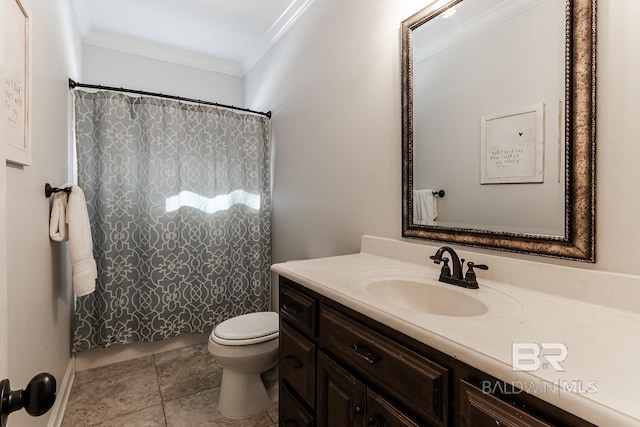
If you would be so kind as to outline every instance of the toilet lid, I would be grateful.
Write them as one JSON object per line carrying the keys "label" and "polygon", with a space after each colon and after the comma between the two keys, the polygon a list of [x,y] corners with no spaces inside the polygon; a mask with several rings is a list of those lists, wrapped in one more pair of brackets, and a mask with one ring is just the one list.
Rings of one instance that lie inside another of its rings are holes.
{"label": "toilet lid", "polygon": [[257,312],[243,315],[231,318],[221,323],[214,329],[213,334],[217,337],[226,340],[254,340],[263,337],[269,339],[273,338],[274,333],[277,336],[279,326],[278,322],[279,318],[277,312]]}

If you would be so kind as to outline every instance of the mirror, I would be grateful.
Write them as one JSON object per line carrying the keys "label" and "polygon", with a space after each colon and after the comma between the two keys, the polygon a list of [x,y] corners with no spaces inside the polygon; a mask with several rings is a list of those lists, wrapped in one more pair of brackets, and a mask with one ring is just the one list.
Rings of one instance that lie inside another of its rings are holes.
{"label": "mirror", "polygon": [[403,237],[433,240],[576,260],[595,262],[595,0],[449,0],[438,0],[401,23],[402,54]]}

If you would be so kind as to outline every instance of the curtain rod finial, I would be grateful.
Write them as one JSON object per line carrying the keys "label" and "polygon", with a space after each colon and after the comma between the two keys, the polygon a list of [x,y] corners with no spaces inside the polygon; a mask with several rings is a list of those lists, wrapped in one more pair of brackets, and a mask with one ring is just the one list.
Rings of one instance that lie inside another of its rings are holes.
{"label": "curtain rod finial", "polygon": [[70,89],[74,89],[77,85],[77,84],[73,79],[69,78],[68,81],[69,87]]}

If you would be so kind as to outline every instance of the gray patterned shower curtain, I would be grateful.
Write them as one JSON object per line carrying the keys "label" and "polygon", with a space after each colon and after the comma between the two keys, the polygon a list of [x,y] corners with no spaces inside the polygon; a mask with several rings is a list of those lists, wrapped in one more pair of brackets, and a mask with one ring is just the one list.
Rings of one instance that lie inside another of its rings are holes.
{"label": "gray patterned shower curtain", "polygon": [[219,108],[148,97],[135,97],[108,91],[94,92],[75,91],[75,122],[79,185],[86,197],[98,270],[96,292],[77,298],[75,315],[74,351],[140,341],[156,341],[187,333],[211,331],[216,324],[232,316],[268,309],[271,248],[270,125],[266,117]]}

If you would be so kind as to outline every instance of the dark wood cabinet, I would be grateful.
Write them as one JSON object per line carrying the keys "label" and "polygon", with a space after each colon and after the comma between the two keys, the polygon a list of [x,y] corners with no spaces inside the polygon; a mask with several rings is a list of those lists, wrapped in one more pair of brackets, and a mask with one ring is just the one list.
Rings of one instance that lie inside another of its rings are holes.
{"label": "dark wood cabinet", "polygon": [[366,409],[366,427],[419,427],[420,425],[383,397],[372,390],[368,388],[367,392]]}
{"label": "dark wood cabinet", "polygon": [[318,383],[317,418],[319,426],[346,427],[364,426],[364,421],[366,397],[365,392],[365,385],[322,353],[320,353],[318,360]]}
{"label": "dark wood cabinet", "polygon": [[413,420],[400,409],[360,381],[340,366],[325,354],[320,352],[318,366],[318,407],[317,412],[318,424],[322,426],[340,427],[344,426],[391,427],[420,427],[418,423]]}
{"label": "dark wood cabinet", "polygon": [[316,312],[317,301],[313,298],[301,292],[296,290],[292,287],[286,285],[284,280],[280,288],[280,316],[304,334],[311,337],[315,336]]}
{"label": "dark wood cabinet", "polygon": [[446,425],[446,415],[448,370],[441,366],[343,314],[323,304],[320,308],[319,337],[324,346],[341,360],[345,362],[381,389],[392,391],[395,397],[414,412],[429,420],[435,425]]}
{"label": "dark wood cabinet", "polygon": [[314,344],[285,323],[282,323],[280,331],[279,371],[280,375],[300,396],[309,406],[313,406],[315,398],[316,353]]}
{"label": "dark wood cabinet", "polygon": [[506,383],[394,330],[286,278],[280,277],[280,312],[281,318],[280,341],[280,427],[335,427],[348,426],[371,427],[440,427],[451,426],[478,427],[504,425],[516,427],[594,427],[590,423],[524,392],[500,395],[482,389],[477,385],[486,383],[504,385],[491,390],[508,389]]}
{"label": "dark wood cabinet", "polygon": [[[280,313],[281,317],[279,358],[281,390],[280,425],[288,427],[314,425],[321,427],[364,426],[387,427],[446,426],[448,390],[448,371],[434,362],[354,320],[345,314],[319,301],[319,296],[310,293],[289,280],[281,278]],[[423,422],[414,421],[422,416]]]}
{"label": "dark wood cabinet", "polygon": [[502,425],[516,427],[551,427],[551,424],[545,422],[487,393],[463,380],[461,380],[460,389],[459,411],[460,417],[460,425],[466,427],[493,427]]}
{"label": "dark wood cabinet", "polygon": [[280,389],[279,404],[279,425],[285,427],[314,427],[315,425],[314,417],[301,405],[296,400],[285,387]]}

